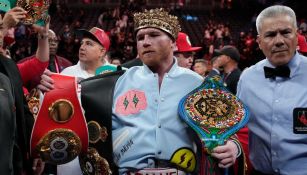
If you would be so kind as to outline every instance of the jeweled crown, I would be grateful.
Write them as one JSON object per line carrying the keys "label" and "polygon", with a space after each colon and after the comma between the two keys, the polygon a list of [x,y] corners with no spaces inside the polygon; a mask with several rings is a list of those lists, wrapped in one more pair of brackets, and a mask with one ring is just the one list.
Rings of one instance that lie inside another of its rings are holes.
{"label": "jeweled crown", "polygon": [[176,16],[171,15],[162,8],[156,9],[146,10],[143,12],[139,12],[134,14],[134,28],[135,32],[143,28],[151,27],[160,29],[168,33],[175,39],[177,38],[179,30],[180,31],[181,30],[178,19]]}

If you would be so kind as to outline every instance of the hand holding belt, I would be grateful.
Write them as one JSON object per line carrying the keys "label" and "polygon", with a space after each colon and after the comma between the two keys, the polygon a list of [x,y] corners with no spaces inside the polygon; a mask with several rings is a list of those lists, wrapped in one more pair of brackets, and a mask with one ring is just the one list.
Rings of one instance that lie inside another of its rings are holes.
{"label": "hand holding belt", "polygon": [[40,109],[32,131],[31,142],[31,154],[35,157],[40,156],[45,162],[56,164],[63,164],[72,160],[82,152],[86,152],[88,147],[88,132],[85,118],[83,115],[76,91],[77,85],[75,77],[65,76],[57,74],[53,74],[51,77],[54,81],[54,89],[48,92],[46,92]]}
{"label": "hand holding belt", "polygon": [[[213,173],[220,172],[218,168],[217,163],[210,155],[211,151],[216,147],[223,144],[234,134],[247,123],[249,114],[247,107],[220,82],[220,77],[216,76],[216,77],[206,79],[201,85],[181,99],[179,106],[179,115],[198,135],[204,147],[201,165],[205,165],[201,169],[201,174],[210,174]],[[209,155],[205,156],[207,152]]]}

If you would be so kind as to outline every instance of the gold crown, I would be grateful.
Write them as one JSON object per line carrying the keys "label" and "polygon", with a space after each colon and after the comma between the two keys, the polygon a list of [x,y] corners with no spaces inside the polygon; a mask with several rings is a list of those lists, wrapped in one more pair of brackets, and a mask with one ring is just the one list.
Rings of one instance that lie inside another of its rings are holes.
{"label": "gold crown", "polygon": [[135,13],[134,16],[134,28],[135,32],[143,28],[151,27],[160,29],[168,33],[175,39],[177,39],[178,33],[181,30],[178,19],[176,16],[171,15],[162,8],[158,9],[145,10],[144,12]]}

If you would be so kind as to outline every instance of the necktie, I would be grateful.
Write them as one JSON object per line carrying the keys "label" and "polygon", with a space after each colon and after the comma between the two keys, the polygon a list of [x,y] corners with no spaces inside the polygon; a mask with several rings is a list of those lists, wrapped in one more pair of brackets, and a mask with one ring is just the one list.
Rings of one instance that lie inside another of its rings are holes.
{"label": "necktie", "polygon": [[284,65],[285,66],[279,66],[275,68],[268,67],[264,66],[265,79],[266,78],[271,78],[275,79],[276,77],[280,77],[289,78],[290,76],[290,71],[289,67]]}

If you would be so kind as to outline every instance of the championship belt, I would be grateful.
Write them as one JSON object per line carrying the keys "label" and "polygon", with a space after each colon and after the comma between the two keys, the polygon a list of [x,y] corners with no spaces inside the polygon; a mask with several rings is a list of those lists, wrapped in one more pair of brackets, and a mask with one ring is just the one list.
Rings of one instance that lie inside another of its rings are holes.
{"label": "championship belt", "polygon": [[207,79],[198,87],[183,98],[179,104],[179,114],[182,119],[196,132],[200,139],[204,148],[204,152],[209,153],[207,155],[207,161],[201,165],[205,167],[204,174],[209,174],[211,175],[220,174],[217,162],[210,156],[210,152],[218,145],[222,145],[234,134],[247,123],[249,113],[247,107],[234,95],[230,91],[226,89],[220,81],[220,76],[215,76],[215,77]]}
{"label": "championship belt", "polygon": [[51,77],[54,81],[54,89],[45,93],[44,98],[32,131],[31,142],[31,154],[35,157],[41,157],[45,162],[53,164],[63,164],[69,162],[77,157],[82,152],[87,152],[88,146],[88,132],[86,122],[77,95],[77,81],[75,77],[66,76],[57,74],[53,74]]}
{"label": "championship belt", "polygon": [[89,147],[88,152],[85,153],[80,155],[79,160],[83,174],[86,175],[111,175],[112,173],[110,166],[107,160],[101,156],[95,148]]}
{"label": "championship belt", "polygon": [[50,4],[50,0],[17,0],[16,5],[16,6],[21,7],[26,11],[27,11],[26,17],[22,22],[27,25],[36,24],[43,26],[48,16],[48,9]]}
{"label": "championship belt", "polygon": [[106,72],[90,78],[81,81],[81,85],[82,87],[81,92],[82,106],[85,112],[85,117],[86,115],[89,137],[89,148],[87,152],[80,154],[79,159],[81,169],[84,175],[103,175],[118,174],[118,170],[113,160],[112,123],[112,109],[114,88],[117,80],[125,71],[120,71],[110,72]]}
{"label": "championship belt", "polygon": [[29,107],[30,112],[32,113],[35,120],[36,120],[40,105],[40,92],[37,88],[33,88],[30,93],[26,97],[27,103]]}

